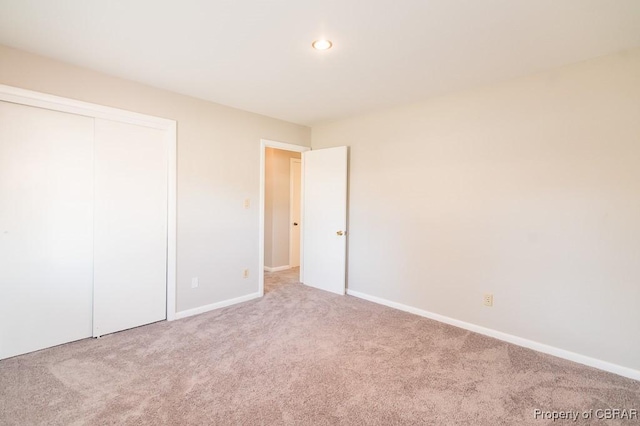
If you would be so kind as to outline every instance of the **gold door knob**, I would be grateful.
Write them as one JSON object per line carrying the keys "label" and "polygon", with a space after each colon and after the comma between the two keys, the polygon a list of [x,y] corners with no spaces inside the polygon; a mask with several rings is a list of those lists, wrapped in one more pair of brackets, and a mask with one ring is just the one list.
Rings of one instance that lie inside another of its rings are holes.
{"label": "gold door knob", "polygon": [[344,234],[344,232],[342,231],[338,231],[335,233],[339,236],[343,236]]}

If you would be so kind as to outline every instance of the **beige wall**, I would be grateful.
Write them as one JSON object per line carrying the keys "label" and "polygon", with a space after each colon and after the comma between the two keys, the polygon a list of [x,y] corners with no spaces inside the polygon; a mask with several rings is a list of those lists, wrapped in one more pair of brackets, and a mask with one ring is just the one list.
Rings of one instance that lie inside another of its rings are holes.
{"label": "beige wall", "polygon": [[289,265],[290,211],[290,158],[301,158],[301,153],[267,148],[265,159],[265,266],[276,267]]}
{"label": "beige wall", "polygon": [[[350,221],[348,285],[351,289],[635,369],[640,370],[640,183],[640,49],[499,84],[312,128],[312,148],[350,145]],[[495,299],[493,308],[482,306],[482,293],[493,292]]]}
{"label": "beige wall", "polygon": [[[178,124],[178,219],[177,309],[181,311],[257,292],[258,284],[258,228],[260,138],[308,146],[310,141],[310,128],[281,121],[116,78],[42,57],[0,46],[0,84],[4,84],[176,120]],[[198,275],[200,286],[196,289],[190,289],[190,279]],[[245,210],[242,204],[245,198],[251,199],[251,209]],[[250,278],[242,279],[242,270],[250,268]]]}

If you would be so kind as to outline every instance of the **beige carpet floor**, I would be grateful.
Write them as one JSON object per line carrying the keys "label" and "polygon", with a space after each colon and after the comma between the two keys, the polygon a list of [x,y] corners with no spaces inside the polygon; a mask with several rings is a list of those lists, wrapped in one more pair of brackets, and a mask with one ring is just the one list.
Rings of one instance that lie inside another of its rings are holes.
{"label": "beige carpet floor", "polygon": [[[640,409],[640,383],[348,296],[338,296],[297,284],[295,271],[267,274],[265,298],[173,322],[161,322],[97,339],[89,339],[9,359],[0,361],[0,425],[214,425],[237,424],[290,425],[369,424],[387,425],[448,424],[486,425],[553,424],[550,420],[534,420],[534,410]],[[608,423],[638,424],[638,420]],[[588,424],[563,421],[554,424]]]}

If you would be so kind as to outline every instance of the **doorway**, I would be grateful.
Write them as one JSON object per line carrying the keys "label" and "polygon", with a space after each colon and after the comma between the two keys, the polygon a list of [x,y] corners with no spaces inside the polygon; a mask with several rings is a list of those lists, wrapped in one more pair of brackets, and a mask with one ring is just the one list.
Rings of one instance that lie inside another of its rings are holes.
{"label": "doorway", "polygon": [[295,268],[300,266],[300,254],[301,246],[300,242],[301,234],[301,192],[302,162],[301,158],[290,158],[289,174],[290,186],[289,197],[290,201],[289,206],[289,222],[290,226],[289,239],[289,263],[290,267]]}
{"label": "doorway", "polygon": [[[289,220],[285,228],[299,226],[299,256],[300,260],[299,281],[308,286],[343,295],[346,289],[346,236],[348,169],[348,147],[340,146],[310,151],[312,148],[261,139],[260,167],[259,258],[258,270],[265,270],[265,236],[267,228],[265,223],[266,201],[266,166],[267,148],[301,153],[300,188],[300,222]],[[289,262],[285,265],[267,265],[272,271],[281,270],[291,271]],[[258,274],[260,296],[264,295],[264,273]],[[270,260],[273,264],[273,256]]]}
{"label": "doorway", "polygon": [[300,263],[299,243],[300,233],[300,173],[301,153],[273,148],[266,148],[265,159],[265,234],[264,250],[265,254],[264,268],[265,272],[276,272],[298,267]]}
{"label": "doorway", "polygon": [[[264,295],[264,273],[282,271],[299,267],[302,247],[301,238],[301,230],[302,226],[300,213],[301,207],[302,169],[301,154],[311,149],[302,146],[267,140],[261,140],[261,164],[260,177],[261,181],[260,212],[260,224],[259,287],[260,294]],[[300,268],[300,281],[302,281],[303,268]]]}

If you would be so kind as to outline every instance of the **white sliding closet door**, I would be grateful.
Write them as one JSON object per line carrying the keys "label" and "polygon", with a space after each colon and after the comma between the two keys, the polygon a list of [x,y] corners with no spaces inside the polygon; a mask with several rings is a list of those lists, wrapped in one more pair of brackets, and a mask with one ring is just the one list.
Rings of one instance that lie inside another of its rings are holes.
{"label": "white sliding closet door", "polygon": [[93,335],[99,336],[165,319],[166,315],[167,251],[167,191],[168,165],[166,132],[158,129],[100,119],[95,119],[95,197],[94,246],[94,312]]}
{"label": "white sliding closet door", "polygon": [[93,148],[92,144],[94,128],[93,118],[0,101],[0,359],[92,336],[92,321]]}

